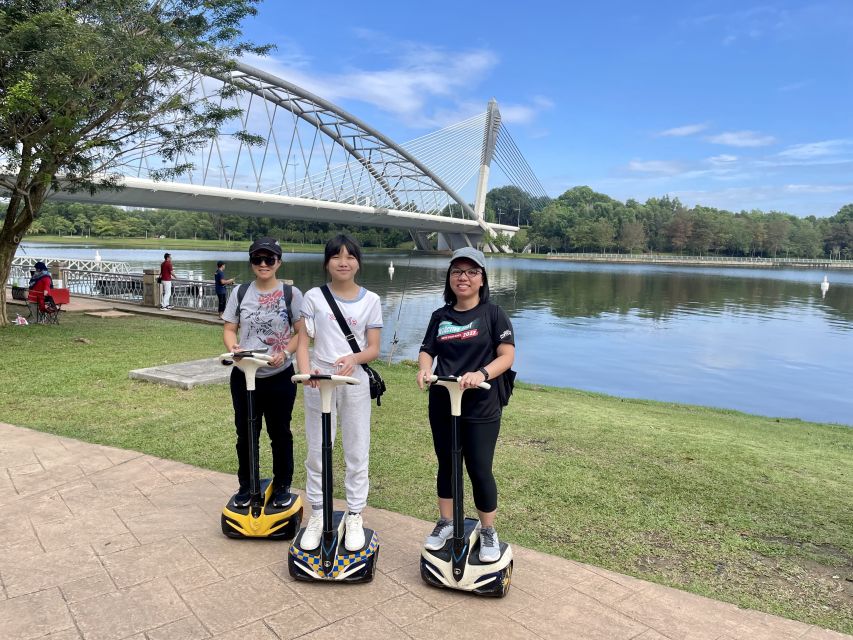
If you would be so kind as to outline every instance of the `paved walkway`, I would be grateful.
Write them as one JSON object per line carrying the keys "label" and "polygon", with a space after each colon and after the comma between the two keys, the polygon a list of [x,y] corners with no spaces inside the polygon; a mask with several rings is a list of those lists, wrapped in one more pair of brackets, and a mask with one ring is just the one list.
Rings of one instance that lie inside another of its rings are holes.
{"label": "paved walkway", "polygon": [[377,509],[367,509],[364,520],[379,532],[382,551],[373,583],[357,585],[299,583],[288,577],[285,542],[231,540],[220,534],[220,511],[234,485],[233,477],[137,453],[90,444],[0,423],[0,638],[11,640],[46,638],[57,640],[191,640],[209,638],[276,640],[294,638],[476,638],[752,640],[815,640],[851,637],[726,604],[515,546],[515,569],[509,596],[498,601],[431,588],[421,581],[418,565],[421,540],[431,523]]}

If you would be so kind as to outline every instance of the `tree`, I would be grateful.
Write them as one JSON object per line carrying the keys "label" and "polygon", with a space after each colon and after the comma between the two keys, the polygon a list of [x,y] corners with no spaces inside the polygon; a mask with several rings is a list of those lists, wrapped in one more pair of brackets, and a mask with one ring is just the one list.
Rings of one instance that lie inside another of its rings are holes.
{"label": "tree", "polygon": [[[242,41],[241,21],[256,13],[257,0],[4,0],[0,6],[0,188],[9,196],[0,236],[0,282],[6,282],[17,247],[51,193],[61,188],[71,191],[117,188],[118,178],[108,173],[125,157],[156,155],[175,162],[175,167],[154,175],[166,179],[191,168],[178,162],[183,155],[213,137],[224,123],[240,114],[239,109],[220,106],[236,89],[226,83],[216,95],[202,96],[192,87],[193,74],[222,75],[234,66],[232,60],[246,52],[264,54],[270,48]],[[6,324],[5,287],[0,287],[0,324]],[[233,135],[250,144],[261,140],[243,130]]]}
{"label": "tree", "polygon": [[642,223],[635,221],[628,221],[623,224],[617,239],[617,245],[624,250],[633,253],[633,251],[643,249],[646,245],[646,233]]}

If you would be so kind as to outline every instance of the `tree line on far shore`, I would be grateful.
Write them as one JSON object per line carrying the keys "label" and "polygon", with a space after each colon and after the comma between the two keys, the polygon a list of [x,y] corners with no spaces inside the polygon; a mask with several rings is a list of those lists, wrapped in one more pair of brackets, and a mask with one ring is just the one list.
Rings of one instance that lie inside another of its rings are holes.
{"label": "tree line on far shore", "polygon": [[[853,259],[853,204],[844,205],[833,217],[798,217],[784,212],[755,210],[735,212],[698,205],[688,209],[676,197],[649,198],[644,204],[632,199],[624,203],[584,186],[574,187],[553,200],[534,199],[513,186],[491,189],[486,200],[486,216],[489,221],[522,226],[514,237],[496,239],[518,251],[527,248],[537,253],[558,252],[652,252],[703,255],[830,258]],[[77,235],[95,237],[152,237],[245,240],[266,234],[282,241],[303,244],[323,244],[333,232],[351,232],[365,247],[411,247],[411,238],[405,230],[362,227],[256,217],[154,209],[125,209],[116,206],[47,202],[32,226],[29,234]]]}
{"label": "tree line on far shore", "polygon": [[[553,200],[535,207],[530,198],[513,186],[494,190],[491,208],[487,199],[487,214],[492,221],[516,224],[516,214],[523,224],[529,220],[529,226],[510,239],[497,239],[517,250],[528,245],[533,252],[653,252],[697,255],[830,258],[853,259],[853,204],[847,204],[831,217],[798,217],[784,212],[755,210],[735,212],[698,205],[691,208],[684,206],[676,197],[649,198],[644,204],[632,199],[624,203],[597,192],[586,186],[577,186]],[[512,218],[500,220],[501,209]]]}

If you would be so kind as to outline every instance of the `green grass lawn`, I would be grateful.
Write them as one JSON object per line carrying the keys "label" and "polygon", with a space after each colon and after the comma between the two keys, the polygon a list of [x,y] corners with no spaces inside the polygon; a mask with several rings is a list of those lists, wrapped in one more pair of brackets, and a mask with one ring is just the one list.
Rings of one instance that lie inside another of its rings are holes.
{"label": "green grass lawn", "polygon": [[[623,399],[579,391],[519,384],[506,412],[494,465],[500,492],[498,527],[504,540],[753,608],[851,633],[853,620],[853,429],[791,420],[780,420],[691,406]],[[128,379],[128,370],[216,355],[222,350],[221,329],[162,318],[99,319],[64,313],[60,325],[0,328],[6,357],[0,362],[0,421],[93,442],[135,450],[226,472],[235,472],[232,413],[227,387],[210,386],[184,391]],[[413,363],[379,367],[389,387],[381,408],[374,408],[370,505],[433,520],[435,461],[426,416],[426,396],[417,390]],[[297,461],[305,458],[301,402],[293,418]],[[297,464],[295,485],[304,487],[304,466]],[[335,472],[341,496],[341,468]]]}

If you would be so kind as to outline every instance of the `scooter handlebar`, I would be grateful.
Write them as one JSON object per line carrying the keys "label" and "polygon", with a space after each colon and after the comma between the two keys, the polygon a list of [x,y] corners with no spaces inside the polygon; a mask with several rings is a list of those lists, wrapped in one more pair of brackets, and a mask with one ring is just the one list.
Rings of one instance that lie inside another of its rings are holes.
{"label": "scooter handlebar", "polygon": [[361,381],[353,377],[329,374],[296,374],[290,379],[295,383],[305,382],[309,380],[329,380],[337,384],[342,384],[359,385]]}
{"label": "scooter handlebar", "polygon": [[[432,375],[430,381],[431,383],[442,382],[459,383],[461,376],[444,376]],[[485,390],[489,390],[492,386],[486,382],[483,382],[478,385],[478,387]]]}
{"label": "scooter handlebar", "polygon": [[229,366],[234,364],[235,359],[242,359],[251,358],[265,364],[272,360],[272,356],[266,354],[266,349],[261,350],[243,350],[235,352],[231,352],[222,354],[218,357],[222,365]]}

